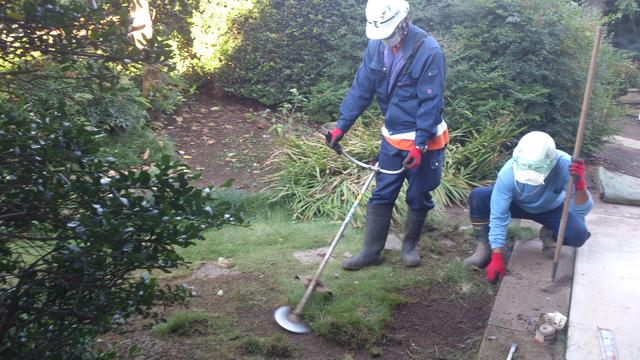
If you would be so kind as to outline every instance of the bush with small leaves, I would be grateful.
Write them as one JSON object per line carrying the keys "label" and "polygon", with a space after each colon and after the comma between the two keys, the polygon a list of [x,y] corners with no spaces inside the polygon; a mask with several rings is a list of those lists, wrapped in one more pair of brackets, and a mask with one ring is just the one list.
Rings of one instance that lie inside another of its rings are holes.
{"label": "bush with small leaves", "polygon": [[203,230],[243,221],[240,214],[235,213],[229,203],[218,198],[214,190],[193,188],[190,184],[194,177],[185,164],[173,162],[167,157],[150,169],[127,170],[110,160],[96,158],[98,140],[104,134],[79,120],[69,122],[63,108],[45,113],[31,113],[29,100],[19,99],[16,104],[0,103],[0,357],[8,359],[41,359],[91,357],[93,337],[124,322],[133,315],[153,316],[152,306],[185,301],[190,291],[180,286],[162,286],[151,274],[155,271],[168,271],[184,263],[175,248],[186,247],[201,239]]}

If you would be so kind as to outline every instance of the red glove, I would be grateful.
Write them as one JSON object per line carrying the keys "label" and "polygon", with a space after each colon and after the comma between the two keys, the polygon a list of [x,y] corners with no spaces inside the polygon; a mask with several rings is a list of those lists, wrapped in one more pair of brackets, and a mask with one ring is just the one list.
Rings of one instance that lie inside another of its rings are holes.
{"label": "red glove", "polygon": [[502,253],[492,253],[490,262],[486,269],[486,277],[489,282],[496,283],[505,275],[506,269],[505,265],[503,261]]}
{"label": "red glove", "polygon": [[576,191],[581,191],[586,189],[585,170],[584,160],[576,159],[571,162],[569,169],[570,175],[575,178],[575,187]]}
{"label": "red glove", "polygon": [[419,148],[415,147],[413,147],[409,152],[409,153],[406,158],[403,162],[403,164],[407,169],[411,169],[419,166],[421,162],[422,152]]}
{"label": "red glove", "polygon": [[332,130],[326,133],[325,138],[325,140],[326,144],[337,152],[339,152],[340,147],[339,146],[339,142],[344,136],[345,132],[340,129],[336,127]]}

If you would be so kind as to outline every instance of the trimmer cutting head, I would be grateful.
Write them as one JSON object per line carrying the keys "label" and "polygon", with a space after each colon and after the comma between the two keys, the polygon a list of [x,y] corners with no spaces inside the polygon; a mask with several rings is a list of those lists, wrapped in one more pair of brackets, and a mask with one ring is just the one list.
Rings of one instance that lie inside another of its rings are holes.
{"label": "trimmer cutting head", "polygon": [[311,330],[307,325],[303,323],[298,315],[293,313],[290,306],[280,306],[275,312],[274,316],[277,323],[283,328],[289,331],[294,333],[305,334],[310,332]]}

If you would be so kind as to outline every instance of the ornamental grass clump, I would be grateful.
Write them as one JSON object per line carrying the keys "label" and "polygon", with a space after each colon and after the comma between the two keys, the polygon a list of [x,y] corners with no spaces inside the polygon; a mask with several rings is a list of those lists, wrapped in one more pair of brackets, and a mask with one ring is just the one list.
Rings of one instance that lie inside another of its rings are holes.
{"label": "ornamental grass clump", "polygon": [[[324,136],[319,133],[306,137],[282,137],[281,142],[281,149],[272,156],[269,164],[277,170],[269,177],[270,184],[267,189],[276,193],[271,202],[285,202],[290,208],[295,219],[307,220],[316,217],[325,217],[335,220],[343,219],[356,198],[367,177],[370,173],[338,155],[324,144]],[[495,176],[496,171],[506,158],[505,149],[521,130],[516,128],[511,118],[504,118],[488,126],[481,128],[464,128],[451,131],[451,143],[446,150],[441,184],[432,194],[437,205],[448,206],[455,204],[464,204],[470,190],[474,187],[484,184]],[[355,158],[365,162],[375,159],[379,147],[382,119],[365,114],[365,120],[355,125],[341,143],[345,151]],[[353,224],[362,225],[366,207],[360,205],[352,220]],[[396,212],[403,212],[407,209],[404,197],[405,189],[402,189],[396,204]],[[365,205],[370,195],[368,190],[363,199],[361,205]]]}

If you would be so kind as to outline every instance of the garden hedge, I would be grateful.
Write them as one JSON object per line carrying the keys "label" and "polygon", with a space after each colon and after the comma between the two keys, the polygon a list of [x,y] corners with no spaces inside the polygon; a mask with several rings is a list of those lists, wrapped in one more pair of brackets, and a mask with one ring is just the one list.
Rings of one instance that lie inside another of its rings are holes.
{"label": "garden hedge", "polygon": [[[446,118],[452,127],[477,126],[508,116],[514,117],[518,127],[548,131],[558,140],[561,147],[568,148],[572,144],[579,115],[594,29],[598,23],[592,14],[574,3],[548,0],[446,0],[442,1],[410,1],[412,21],[431,32],[443,45],[448,63]],[[311,118],[320,121],[335,119],[338,106],[351,81],[359,63],[366,43],[364,32],[364,6],[360,1],[346,0],[327,1],[203,0],[193,18],[192,34],[200,72],[210,75],[218,85],[231,93],[272,105],[287,101],[290,89],[295,88],[309,99],[307,110]],[[634,71],[626,56],[611,47],[604,39],[584,152],[593,152],[613,130],[609,121],[612,115],[611,99],[619,93]]]}

